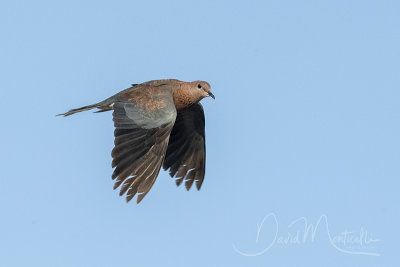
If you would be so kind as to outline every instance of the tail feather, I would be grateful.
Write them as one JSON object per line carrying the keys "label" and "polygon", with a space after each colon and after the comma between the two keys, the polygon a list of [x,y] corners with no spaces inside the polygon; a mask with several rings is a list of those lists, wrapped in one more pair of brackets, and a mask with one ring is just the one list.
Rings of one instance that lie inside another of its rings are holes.
{"label": "tail feather", "polygon": [[82,107],[74,109],[72,109],[64,113],[62,113],[55,116],[65,116],[63,117],[69,116],[76,113],[96,108],[99,110],[95,113],[109,111],[113,109],[113,106],[117,95],[115,95],[111,97],[104,100],[100,102],[95,104]]}
{"label": "tail feather", "polygon": [[88,110],[90,110],[97,107],[97,104],[93,104],[95,105],[90,105],[79,108],[68,110],[70,111],[63,113],[55,115],[57,116],[64,116],[64,117],[80,112]]}

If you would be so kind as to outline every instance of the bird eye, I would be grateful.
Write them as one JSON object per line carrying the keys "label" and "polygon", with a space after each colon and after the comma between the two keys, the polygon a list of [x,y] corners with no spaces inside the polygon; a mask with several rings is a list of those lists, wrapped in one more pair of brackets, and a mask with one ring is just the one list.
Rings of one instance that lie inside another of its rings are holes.
{"label": "bird eye", "polygon": [[201,84],[198,84],[197,88],[198,86],[198,88],[202,88]]}

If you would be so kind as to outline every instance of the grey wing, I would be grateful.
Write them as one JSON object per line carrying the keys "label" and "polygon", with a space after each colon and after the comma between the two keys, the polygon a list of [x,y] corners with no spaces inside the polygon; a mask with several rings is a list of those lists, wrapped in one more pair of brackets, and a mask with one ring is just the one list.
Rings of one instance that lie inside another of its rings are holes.
{"label": "grey wing", "polygon": [[128,203],[138,193],[137,202],[138,204],[149,191],[154,183],[157,177],[164,159],[169,139],[170,133],[173,127],[176,116],[176,110],[171,95],[167,95],[158,96],[157,101],[162,101],[163,105],[156,109],[149,109],[132,99],[124,100],[120,99],[114,103],[113,119],[115,128],[115,146],[112,152],[113,161],[111,166],[115,167],[112,177],[115,181],[114,190],[122,184],[120,191],[121,196],[126,193],[126,199]]}
{"label": "grey wing", "polygon": [[165,170],[170,169],[170,176],[176,178],[176,184],[179,186],[185,179],[185,186],[188,191],[190,189],[194,181],[196,181],[196,186],[199,191],[204,179],[205,171],[206,150],[205,143],[205,120],[203,108],[200,103],[198,103],[178,112],[175,124],[172,130],[163,166]]}

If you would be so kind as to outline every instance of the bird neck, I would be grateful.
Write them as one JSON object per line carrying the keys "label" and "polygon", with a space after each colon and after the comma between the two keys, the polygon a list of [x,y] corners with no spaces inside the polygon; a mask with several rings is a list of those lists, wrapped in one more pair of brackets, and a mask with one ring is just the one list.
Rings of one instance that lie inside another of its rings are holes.
{"label": "bird neck", "polygon": [[180,110],[190,106],[198,102],[197,98],[188,87],[183,84],[178,85],[180,86],[176,86],[173,92],[173,97],[175,106],[177,110]]}

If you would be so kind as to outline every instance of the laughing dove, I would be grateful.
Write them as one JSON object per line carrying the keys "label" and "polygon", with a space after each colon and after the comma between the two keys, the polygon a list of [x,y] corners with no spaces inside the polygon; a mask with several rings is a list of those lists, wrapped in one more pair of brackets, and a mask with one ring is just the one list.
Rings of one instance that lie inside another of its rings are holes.
{"label": "laughing dove", "polygon": [[127,203],[137,194],[137,204],[141,201],[150,190],[156,179],[161,167],[169,171],[171,177],[175,177],[178,187],[185,179],[185,186],[188,191],[195,180],[198,191],[204,179],[206,154],[205,141],[205,121],[203,109],[199,101],[208,96],[215,98],[211,92],[209,83],[202,81],[185,82],[173,79],[151,81],[140,84],[134,84],[130,87],[99,103],[70,110],[60,116],[68,116],[78,112],[97,108],[101,112],[113,110],[115,145],[111,154],[113,159],[112,164],[114,171],[111,178],[115,180],[114,190],[120,186],[120,195],[126,194]]}

